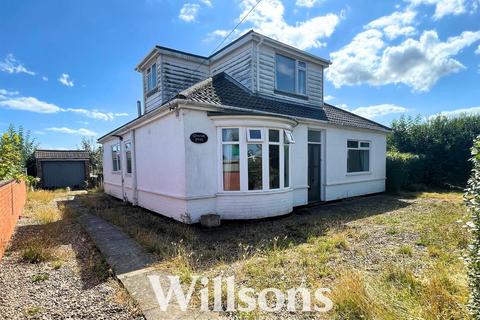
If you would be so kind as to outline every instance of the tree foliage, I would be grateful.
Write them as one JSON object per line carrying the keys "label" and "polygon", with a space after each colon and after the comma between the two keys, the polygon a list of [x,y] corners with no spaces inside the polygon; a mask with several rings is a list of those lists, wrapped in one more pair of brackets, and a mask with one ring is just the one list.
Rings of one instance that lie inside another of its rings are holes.
{"label": "tree foliage", "polygon": [[425,120],[418,116],[414,118],[403,116],[399,119],[392,122],[392,132],[388,138],[388,149],[391,151],[396,151],[418,155],[422,158],[423,169],[420,183],[435,186],[439,186],[443,187],[449,185],[464,187],[468,179],[471,168],[471,164],[468,160],[470,156],[470,149],[473,140],[480,132],[480,115],[464,115],[452,118],[443,116],[438,116]]}
{"label": "tree foliage", "polygon": [[24,175],[22,164],[22,160],[21,141],[20,137],[17,133],[13,132],[9,132],[2,135],[0,142],[0,180],[9,180],[13,179],[17,180],[21,179]]}
{"label": "tree foliage", "polygon": [[468,225],[472,228],[473,241],[470,247],[470,251],[468,259],[469,267],[469,282],[471,291],[469,307],[475,319],[480,319],[480,134],[474,142],[474,144],[471,150],[471,161],[473,164],[473,168],[471,172],[471,176],[468,182],[468,187],[464,196],[465,202],[471,214],[471,221]]}
{"label": "tree foliage", "polygon": [[98,144],[93,138],[89,139],[83,136],[80,145],[80,149],[83,150],[88,151],[89,154],[90,164],[92,167],[92,171],[95,175],[102,172],[103,164],[103,153],[101,145]]}
{"label": "tree foliage", "polygon": [[21,156],[21,166],[24,168],[28,167],[30,161],[32,161],[34,153],[38,146],[38,144],[35,139],[31,137],[31,134],[29,130],[26,131],[22,126],[19,126],[17,130],[11,123],[7,130],[6,134],[12,138],[14,135],[18,136],[19,141],[19,145]]}

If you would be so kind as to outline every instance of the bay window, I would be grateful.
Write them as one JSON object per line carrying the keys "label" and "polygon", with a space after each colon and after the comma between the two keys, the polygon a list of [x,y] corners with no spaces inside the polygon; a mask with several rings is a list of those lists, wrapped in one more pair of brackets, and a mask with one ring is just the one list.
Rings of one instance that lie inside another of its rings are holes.
{"label": "bay window", "polygon": [[236,191],[240,190],[240,156],[239,133],[239,128],[228,128],[226,129],[222,129],[222,143],[223,165],[223,189],[226,191]]}
{"label": "bay window", "polygon": [[219,129],[222,159],[222,191],[251,191],[272,190],[290,187],[290,148],[289,144],[294,143],[292,132],[288,130],[265,128],[238,128],[223,128]]}
{"label": "bay window", "polygon": [[280,135],[278,130],[269,129],[269,189],[275,189],[280,188]]}
{"label": "bay window", "polygon": [[347,148],[348,152],[347,159],[347,173],[364,172],[369,172],[369,163],[370,145],[370,141],[347,140]]}

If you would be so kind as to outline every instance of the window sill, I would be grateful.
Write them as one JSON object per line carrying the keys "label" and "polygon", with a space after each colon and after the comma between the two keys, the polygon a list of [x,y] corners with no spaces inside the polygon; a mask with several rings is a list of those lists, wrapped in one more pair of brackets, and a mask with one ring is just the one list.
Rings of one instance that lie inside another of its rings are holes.
{"label": "window sill", "polygon": [[235,196],[254,195],[275,194],[279,193],[283,193],[291,191],[293,191],[293,187],[290,187],[281,189],[261,190],[257,190],[239,191],[221,191],[216,194],[220,196],[231,195]]}
{"label": "window sill", "polygon": [[147,98],[158,92],[158,87],[155,87],[155,88],[147,92],[146,95]]}
{"label": "window sill", "polygon": [[277,89],[274,89],[274,93],[277,94],[286,96],[303,100],[305,100],[305,101],[309,100],[308,96],[303,94],[289,92]]}
{"label": "window sill", "polygon": [[370,171],[366,171],[364,172],[352,172],[346,173],[346,176],[351,176],[366,175],[370,175],[373,173]]}
{"label": "window sill", "polygon": [[126,178],[127,177],[131,177],[132,175],[132,173],[125,173]]}
{"label": "window sill", "polygon": [[122,173],[120,170],[118,171],[112,171],[112,174],[117,174],[117,175]]}

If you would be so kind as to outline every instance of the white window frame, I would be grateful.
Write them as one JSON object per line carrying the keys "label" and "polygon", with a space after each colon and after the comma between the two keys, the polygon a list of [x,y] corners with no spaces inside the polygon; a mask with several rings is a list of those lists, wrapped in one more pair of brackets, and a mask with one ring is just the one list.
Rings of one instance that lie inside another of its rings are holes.
{"label": "white window frame", "polygon": [[285,144],[295,144],[295,142],[292,131],[290,130],[284,130],[284,134]]}
{"label": "white window frame", "polygon": [[[111,146],[111,152],[112,168],[112,172],[116,173],[121,172],[121,152],[120,143],[118,143]],[[117,169],[115,171],[113,163],[115,160]],[[116,152],[116,156],[114,160],[113,154],[114,150]]]}
{"label": "white window frame", "polygon": [[[247,142],[263,142],[264,138],[264,133],[262,128],[247,128],[246,133],[247,131]],[[260,133],[261,137],[259,139],[251,138],[250,132],[254,130],[256,131],[260,131]]]}
{"label": "white window frame", "polygon": [[[220,188],[221,192],[229,193],[233,193],[241,191],[244,183],[244,178],[242,175],[242,171],[244,171],[242,168],[244,164],[243,163],[242,156],[246,150],[242,149],[242,144],[243,128],[237,127],[221,127],[218,132],[219,136],[220,146],[220,171],[221,181]],[[239,159],[240,181],[240,190],[224,190],[224,182],[223,177],[224,179],[223,166],[223,145],[239,145]],[[238,137],[239,137],[238,141],[223,141],[223,129],[239,129]]]}
{"label": "white window frame", "polygon": [[[304,96],[306,97],[307,95],[308,83],[307,68],[307,64],[304,60],[299,60],[290,56],[282,54],[283,53],[275,53],[275,65],[274,69],[275,77],[275,90],[286,93]],[[293,74],[294,80],[294,85],[295,87],[294,92],[286,91],[288,90],[279,89],[278,87],[277,78],[278,80],[277,74],[276,57],[277,55],[282,56],[289,59],[294,60],[295,65],[294,76]],[[299,91],[299,72],[300,70],[305,71],[305,93]],[[305,66],[300,66],[300,62],[305,64]]]}
{"label": "white window frame", "polygon": [[[219,185],[218,192],[227,194],[232,193],[254,193],[274,191],[281,191],[287,189],[292,188],[292,165],[291,158],[292,150],[289,144],[285,141],[284,137],[286,129],[272,126],[257,128],[252,128],[237,126],[223,126],[217,128],[217,139],[219,147],[218,158],[218,177]],[[223,171],[223,144],[238,144],[239,148],[240,156],[239,160],[240,164],[240,190],[224,190]],[[248,190],[248,156],[247,152],[248,144],[262,144],[262,189],[254,190]],[[269,170],[270,159],[269,158],[269,144],[279,145],[279,154],[280,160],[279,175],[280,183],[279,188],[270,189]],[[239,141],[223,141],[222,132],[223,129],[239,129]],[[284,186],[285,159],[284,148],[285,144],[289,146],[289,178],[290,182],[288,187]],[[262,132],[262,141],[248,141],[248,129],[260,129]],[[279,142],[269,142],[268,129],[279,130]]]}
{"label": "white window frame", "polygon": [[[147,68],[146,74],[147,80],[147,93],[153,90],[157,87],[158,80],[157,69],[157,65],[155,61],[151,66]],[[155,78],[153,81],[152,74],[152,70],[155,70]],[[150,86],[153,85],[152,87]],[[154,84],[153,82],[154,80]]]}
{"label": "white window frame", "polygon": [[[346,157],[347,161],[346,172],[347,175],[355,175],[370,174],[371,172],[371,141],[369,140],[349,139],[347,141],[347,152]],[[369,154],[368,169],[369,170],[363,171],[353,171],[349,172],[348,169],[348,162],[349,150],[367,150]],[[349,147],[348,144],[350,142],[357,142],[358,144],[357,148],[353,147]],[[361,147],[361,143],[367,143],[370,145],[367,147]]]}
{"label": "white window frame", "polygon": [[[133,170],[133,166],[132,149],[132,142],[129,140],[128,140],[124,142],[124,146],[125,162],[125,171],[126,175],[131,175]],[[130,152],[131,171],[129,173],[128,168],[128,162],[127,153]],[[128,148],[126,147],[129,146]]]}

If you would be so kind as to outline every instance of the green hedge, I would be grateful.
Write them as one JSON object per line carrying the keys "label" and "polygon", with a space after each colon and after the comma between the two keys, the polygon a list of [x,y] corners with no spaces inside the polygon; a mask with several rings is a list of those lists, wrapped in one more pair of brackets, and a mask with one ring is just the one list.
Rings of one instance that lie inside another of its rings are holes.
{"label": "green hedge", "polygon": [[471,220],[468,224],[471,228],[473,238],[468,259],[469,269],[469,281],[471,293],[469,304],[469,308],[475,319],[480,319],[480,136],[478,136],[474,142],[471,152],[472,155],[471,160],[473,167],[464,198],[469,211],[471,215]]}
{"label": "green hedge", "polygon": [[424,178],[425,166],[424,156],[410,153],[404,153],[396,151],[387,152],[386,164],[387,176],[386,187],[387,191],[394,192],[407,189],[410,190],[416,190],[421,189],[425,182]]}

